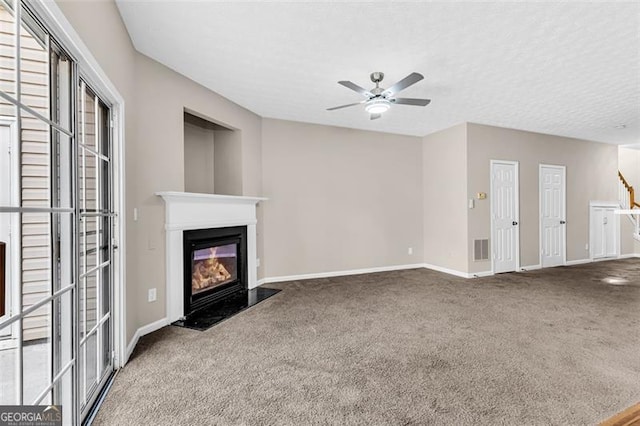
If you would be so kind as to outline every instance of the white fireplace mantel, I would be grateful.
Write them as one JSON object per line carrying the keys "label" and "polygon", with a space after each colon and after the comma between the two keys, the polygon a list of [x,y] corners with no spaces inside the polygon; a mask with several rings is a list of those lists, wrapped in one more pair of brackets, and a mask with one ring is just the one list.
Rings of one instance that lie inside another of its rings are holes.
{"label": "white fireplace mantel", "polygon": [[177,192],[157,192],[156,195],[162,197],[165,203],[166,259],[166,302],[167,318],[170,323],[184,317],[183,298],[184,294],[183,247],[183,230],[218,228],[237,226],[247,226],[247,253],[248,285],[249,289],[257,287],[256,206],[258,202],[267,200],[266,198]]}

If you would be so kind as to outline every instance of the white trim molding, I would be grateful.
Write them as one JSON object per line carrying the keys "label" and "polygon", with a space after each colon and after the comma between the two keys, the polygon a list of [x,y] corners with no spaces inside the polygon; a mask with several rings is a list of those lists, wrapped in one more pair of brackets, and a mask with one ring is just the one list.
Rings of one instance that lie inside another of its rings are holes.
{"label": "white trim molding", "polygon": [[219,228],[234,226],[247,226],[247,284],[249,289],[257,287],[257,258],[256,207],[258,202],[268,200],[265,198],[191,193],[181,192],[157,192],[156,195],[162,197],[165,203],[166,259],[166,318],[169,323],[184,317],[183,297],[184,293],[183,260],[183,234],[184,230]]}
{"label": "white trim molding", "polygon": [[424,268],[424,264],[408,264],[404,265],[398,265],[383,267],[377,267],[338,271],[315,273],[302,274],[285,276],[280,276],[263,278],[258,281],[258,285],[269,283],[275,283],[292,281],[335,277],[355,275],[402,270]]}
{"label": "white trim molding", "polygon": [[[622,254],[617,258],[619,259],[638,258],[640,257],[640,253],[629,253],[627,254]],[[608,260],[616,260],[614,259],[605,259]]]}
{"label": "white trim molding", "polygon": [[536,265],[523,266],[520,268],[520,272],[524,272],[541,269],[542,268],[540,264],[536,264]]}
{"label": "white trim molding", "polygon": [[463,272],[435,265],[423,263],[411,264],[376,267],[348,270],[326,272],[301,274],[285,276],[267,277],[263,278],[258,281],[258,285],[283,282],[323,278],[328,278],[355,275],[413,269],[428,269],[467,279],[472,278],[484,277],[493,275],[492,271],[486,271],[474,273]]}
{"label": "white trim molding", "polygon": [[144,336],[160,329],[170,324],[166,317],[159,320],[153,322],[137,329],[135,333],[131,340],[126,347],[126,351],[124,360],[123,365],[128,361],[136,346],[140,338]]}

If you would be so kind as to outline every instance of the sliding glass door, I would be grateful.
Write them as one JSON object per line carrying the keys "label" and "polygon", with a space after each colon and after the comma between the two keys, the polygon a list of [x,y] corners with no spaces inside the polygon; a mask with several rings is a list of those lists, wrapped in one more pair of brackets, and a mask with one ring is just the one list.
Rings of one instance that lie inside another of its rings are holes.
{"label": "sliding glass door", "polygon": [[78,318],[80,344],[79,349],[79,365],[81,405],[83,414],[90,408],[93,399],[113,368],[112,321],[111,312],[113,265],[112,259],[113,247],[111,233],[113,227],[112,220],[114,215],[111,176],[110,111],[82,80],[78,92],[79,132],[77,177],[78,189],[79,226],[78,230],[79,258],[79,305]]}
{"label": "sliding glass door", "polygon": [[112,316],[114,231],[113,158],[110,109],[80,77],[76,63],[56,42],[22,2],[0,0],[0,405],[61,405],[64,424],[80,424],[113,369],[113,320]]}

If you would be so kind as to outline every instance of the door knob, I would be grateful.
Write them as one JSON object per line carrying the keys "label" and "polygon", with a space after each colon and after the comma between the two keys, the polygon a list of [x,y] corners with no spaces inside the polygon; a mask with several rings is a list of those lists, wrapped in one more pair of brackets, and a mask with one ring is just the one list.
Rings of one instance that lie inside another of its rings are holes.
{"label": "door knob", "polygon": [[513,226],[517,226],[518,224],[518,222],[517,221],[513,221],[512,224]]}
{"label": "door knob", "polygon": [[562,220],[561,219],[560,224],[566,224],[566,221]]}

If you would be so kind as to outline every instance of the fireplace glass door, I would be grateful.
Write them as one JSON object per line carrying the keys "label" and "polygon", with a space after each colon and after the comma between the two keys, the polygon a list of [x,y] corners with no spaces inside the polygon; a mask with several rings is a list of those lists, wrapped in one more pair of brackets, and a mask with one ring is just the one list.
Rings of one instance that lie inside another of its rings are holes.
{"label": "fireplace glass door", "polygon": [[194,250],[192,254],[192,295],[197,297],[197,295],[223,285],[236,281],[238,278],[238,248],[236,243],[218,245],[211,247]]}
{"label": "fireplace glass door", "polygon": [[185,317],[218,301],[228,296],[247,289],[246,254],[246,226],[236,227],[190,230],[184,231],[183,237],[184,269],[184,313]]}

